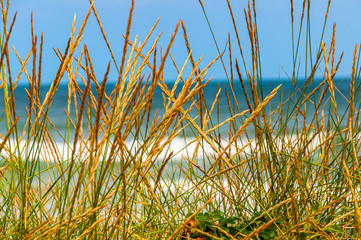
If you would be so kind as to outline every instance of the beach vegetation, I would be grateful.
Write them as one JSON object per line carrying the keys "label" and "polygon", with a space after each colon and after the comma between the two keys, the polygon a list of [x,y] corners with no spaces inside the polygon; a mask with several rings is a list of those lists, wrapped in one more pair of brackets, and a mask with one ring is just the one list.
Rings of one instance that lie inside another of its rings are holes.
{"label": "beach vegetation", "polygon": [[[293,70],[287,73],[289,79],[276,81],[273,88],[267,90],[262,74],[261,53],[258,37],[255,1],[250,1],[244,13],[247,29],[239,29],[230,1],[226,0],[234,27],[235,44],[228,35],[227,48],[211,61],[206,63],[192,54],[191,39],[182,20],[178,22],[171,37],[167,40],[160,34],[155,36],[156,21],[144,39],[130,39],[134,5],[132,1],[120,57],[113,51],[100,20],[101,18],[91,0],[89,9],[79,29],[75,29],[75,17],[67,45],[54,50],[59,59],[59,66],[50,85],[45,90],[42,82],[43,36],[36,36],[32,17],[31,22],[32,45],[25,57],[17,54],[17,46],[8,46],[12,31],[16,26],[16,15],[8,16],[9,2],[1,1],[3,27],[0,62],[1,70],[0,96],[3,100],[0,116],[0,239],[245,239],[361,239],[360,185],[360,129],[360,48],[355,47],[350,74],[346,79],[337,78],[337,72],[343,55],[335,54],[335,39],[336,23],[331,30],[326,27],[330,4],[325,4],[325,21],[318,44],[311,47],[310,18],[311,1],[296,2],[290,1],[290,22],[292,33]],[[95,18],[108,50],[109,63],[99,79],[92,62],[91,51],[82,39],[89,18]],[[54,122],[57,116],[51,114],[60,84],[66,84],[67,88],[64,128],[59,128]],[[214,81],[208,72],[216,62],[221,62],[224,68],[226,82],[218,85],[216,94],[210,98],[206,90]],[[181,36],[187,50],[187,59],[181,63],[174,61],[171,51],[176,36]],[[164,70],[166,62],[172,62],[179,76],[170,84]],[[26,105],[16,101],[18,88],[25,88],[27,99]],[[21,68],[15,70],[10,63],[10,50],[15,53]],[[249,43],[240,43],[240,32],[249,34]],[[206,4],[199,0],[202,13],[208,21]],[[109,74],[115,70],[118,76],[110,86]],[[300,19],[296,23],[293,9],[301,9]],[[332,39],[324,39],[324,31],[333,31]],[[161,93],[159,99],[153,99],[157,91]],[[27,113],[21,117],[19,106]],[[347,93],[339,88],[346,85]],[[250,56],[245,56],[246,45]],[[320,71],[322,78],[315,77]]]}

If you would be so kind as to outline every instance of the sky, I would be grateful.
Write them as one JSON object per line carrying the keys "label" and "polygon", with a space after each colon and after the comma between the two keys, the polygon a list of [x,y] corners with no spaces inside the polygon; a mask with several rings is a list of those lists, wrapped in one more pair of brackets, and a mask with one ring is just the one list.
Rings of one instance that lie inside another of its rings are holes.
{"label": "sky", "polygon": [[[10,45],[14,47],[24,60],[31,47],[30,15],[32,11],[34,16],[34,30],[39,39],[42,32],[44,36],[44,51],[42,71],[43,81],[49,82],[53,80],[59,65],[59,61],[52,48],[59,48],[63,53],[71,31],[71,26],[75,13],[77,21],[76,26],[78,30],[90,6],[88,0],[17,0],[11,2],[10,7],[9,20],[16,11],[17,19],[10,40]],[[163,46],[167,45],[177,23],[180,19],[184,21],[193,55],[197,59],[202,57],[201,67],[204,67],[218,55],[217,50],[200,5],[197,0],[135,0],[135,5],[130,40],[134,40],[136,34],[141,42],[155,22],[160,16],[160,21],[151,40],[164,30],[160,41]],[[256,0],[257,21],[263,77],[272,79],[285,78],[292,73],[292,54],[290,0]],[[344,52],[343,61],[337,76],[342,77],[350,77],[352,58],[355,46],[361,42],[361,0],[332,0],[331,7],[323,41],[329,46],[331,39],[333,22],[336,22],[336,59]],[[124,40],[122,34],[125,34],[131,0],[95,0],[95,6],[116,58],[120,63]],[[226,0],[203,0],[204,6],[217,41],[222,51],[226,46],[228,34],[231,36],[233,53],[232,57],[240,61],[240,57],[233,27]],[[97,77],[102,78],[105,72],[110,57],[95,18],[92,13],[85,30],[83,40],[87,45],[94,64]],[[319,45],[327,4],[327,0],[316,0],[311,2],[311,25],[312,51],[316,52]],[[250,47],[243,10],[248,5],[246,0],[230,0],[247,62],[250,66]],[[187,56],[183,33],[180,28],[171,52],[178,66],[182,66]],[[225,74],[221,63],[217,62],[210,70],[207,76],[216,79],[225,79]],[[304,78],[305,40],[305,34],[303,30],[299,56],[300,66],[300,76]],[[164,74],[166,80],[171,81],[178,76],[169,58]],[[299,21],[302,9],[302,0],[294,0],[295,25],[298,33]],[[21,69],[13,50],[11,48],[11,61],[12,71],[16,73]],[[112,66],[110,79],[115,80],[117,75],[114,65]],[[226,68],[229,72],[228,55],[225,55]],[[321,70],[317,76],[323,76]],[[27,69],[32,69],[29,63]]]}

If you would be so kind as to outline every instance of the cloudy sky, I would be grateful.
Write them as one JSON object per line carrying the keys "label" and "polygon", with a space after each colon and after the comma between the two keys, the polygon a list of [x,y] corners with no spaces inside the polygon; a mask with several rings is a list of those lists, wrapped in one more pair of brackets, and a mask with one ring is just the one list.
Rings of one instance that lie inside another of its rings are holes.
{"label": "cloudy sky", "polygon": [[[10,4],[10,15],[17,11],[18,15],[13,34],[11,38],[11,43],[24,59],[29,50],[31,41],[30,28],[30,15],[33,10],[35,31],[39,38],[43,31],[44,37],[44,50],[43,79],[51,82],[55,75],[59,62],[51,47],[64,51],[71,29],[71,25],[74,15],[77,14],[77,25],[78,29],[90,5],[88,0],[15,0]],[[180,18],[184,21],[193,53],[196,58],[203,56],[203,66],[217,56],[217,51],[201,8],[197,0],[136,0],[131,32],[131,40],[138,34],[138,39],[142,41],[159,16],[161,18],[153,39],[159,33],[164,30],[161,40],[163,46],[168,44],[170,36],[174,30],[176,23]],[[267,78],[283,78],[292,72],[292,55],[290,1],[286,0],[257,0],[256,6],[263,76]],[[361,0],[334,0],[331,5],[329,17],[324,38],[327,46],[331,40],[333,22],[337,21],[336,38],[336,57],[344,51],[344,58],[338,77],[349,77],[351,68],[352,57],[355,45],[361,43]],[[131,0],[95,0],[95,5],[116,58],[120,61],[122,48],[124,40],[122,36],[125,31]],[[226,0],[204,0],[204,5],[215,34],[218,43],[221,49],[225,49],[229,32],[232,38],[233,56],[240,59],[239,53],[236,48],[235,36]],[[95,20],[94,14],[92,15],[85,30],[84,40],[87,44],[97,72],[99,76],[103,75],[110,57]],[[311,23],[312,51],[316,52],[320,39],[327,4],[326,0],[311,1]],[[241,43],[247,56],[249,55],[249,43],[245,23],[243,10],[247,5],[247,0],[231,0],[232,5],[241,39]],[[183,63],[187,55],[181,30],[179,32],[171,52],[180,67]],[[211,70],[208,75],[218,79],[225,79],[224,70],[219,62]],[[169,64],[166,69],[165,78],[170,81],[176,77],[175,69]],[[302,0],[295,0],[295,18],[299,20],[302,8]],[[13,54],[12,61],[13,72],[20,68]],[[299,58],[302,67],[305,54],[302,47]],[[299,75],[304,75],[304,69]],[[114,70],[112,77],[116,78]],[[306,38],[303,32],[302,39]],[[304,45],[304,39],[301,44]]]}

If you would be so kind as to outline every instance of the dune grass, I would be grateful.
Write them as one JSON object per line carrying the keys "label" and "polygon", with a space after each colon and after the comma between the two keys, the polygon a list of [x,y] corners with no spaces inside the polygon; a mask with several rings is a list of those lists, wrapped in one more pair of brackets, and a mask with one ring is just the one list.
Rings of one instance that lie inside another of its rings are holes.
{"label": "dune grass", "polygon": [[[342,56],[335,56],[335,33],[327,47],[321,38],[317,53],[311,52],[309,8],[310,1],[303,1],[300,25],[294,26],[293,4],[291,0],[291,12],[293,55],[293,72],[288,74],[292,87],[290,92],[283,92],[281,84],[266,95],[263,86],[255,7],[251,2],[244,12],[250,41],[251,62],[247,62],[243,54],[239,33],[231,5],[227,0],[237,42],[234,50],[229,37],[228,48],[204,68],[200,68],[201,59],[194,59],[184,24],[179,21],[167,45],[162,49],[159,43],[161,36],[155,36],[154,42],[149,42],[157,23],[142,42],[129,39],[134,3],[130,9],[127,28],[124,38],[123,55],[119,59],[114,56],[96,10],[92,2],[80,29],[76,31],[74,25],[66,49],[55,51],[60,61],[59,68],[44,98],[40,95],[43,36],[39,40],[32,31],[32,47],[25,59],[18,55],[21,68],[15,77],[9,63],[9,40],[15,18],[8,21],[7,10],[9,5],[1,2],[4,30],[1,46],[1,89],[5,104],[0,120],[7,132],[0,136],[0,239],[357,239],[361,238],[360,189],[360,89],[360,52],[356,45],[350,77],[350,94],[343,96],[334,81]],[[81,40],[89,16],[96,18],[111,57],[103,78],[97,80],[88,48]],[[177,34],[183,34],[189,57],[180,65],[173,61],[179,75],[172,85],[165,83],[164,62],[173,60],[170,50]],[[68,86],[66,131],[61,131],[52,123],[49,113],[60,82],[67,80]],[[213,102],[206,102],[204,89],[211,80],[207,72],[217,60],[223,63],[228,84],[219,90]],[[24,125],[19,124],[14,93],[23,74],[29,80],[26,89],[28,95],[27,116]],[[300,44],[305,44],[305,79],[298,77]],[[118,70],[118,78],[114,88],[109,94],[106,90],[110,69]],[[163,91],[162,108],[154,109],[154,93],[158,90]],[[220,107],[230,109],[227,121],[220,120]],[[225,93],[229,106],[220,106],[220,92]],[[337,108],[340,97],[347,101],[348,107],[344,109]],[[248,107],[244,109],[238,104],[241,97],[245,97]],[[323,79],[315,80],[316,70],[323,72]],[[224,60],[227,56],[230,64],[226,69]],[[206,7],[198,0],[206,17]],[[185,71],[186,66],[191,66],[192,71]],[[241,89],[234,87],[239,80]],[[75,57],[75,50],[80,50],[80,54]],[[326,27],[328,4],[325,19]],[[229,129],[226,133],[221,128]]]}

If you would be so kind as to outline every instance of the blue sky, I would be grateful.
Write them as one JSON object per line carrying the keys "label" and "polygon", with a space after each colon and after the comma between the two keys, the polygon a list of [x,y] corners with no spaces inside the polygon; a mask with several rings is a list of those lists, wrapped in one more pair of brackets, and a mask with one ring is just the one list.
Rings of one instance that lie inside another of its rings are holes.
{"label": "blue sky", "polygon": [[[77,16],[77,25],[78,29],[90,5],[88,0],[16,0],[10,4],[10,13],[19,12],[10,44],[16,48],[22,58],[25,58],[31,44],[30,25],[30,15],[33,10],[35,31],[39,39],[42,31],[44,35],[44,44],[43,77],[44,81],[51,82],[55,75],[59,62],[51,47],[58,48],[63,51],[71,31],[71,25],[75,12]],[[182,19],[186,27],[192,50],[195,58],[203,57],[201,68],[217,56],[217,50],[215,46],[201,8],[197,0],[135,0],[135,7],[131,33],[131,40],[138,34],[138,40],[143,40],[158,17],[162,17],[152,39],[164,29],[164,33],[160,41],[166,46],[178,20]],[[256,0],[257,17],[263,76],[269,78],[285,77],[285,72],[291,74],[292,68],[291,22],[290,11],[290,1],[286,0]],[[337,76],[344,77],[350,76],[352,57],[355,45],[361,43],[361,0],[334,0],[331,5],[324,41],[329,45],[331,39],[333,22],[337,21],[336,38],[336,57],[344,51],[344,58]],[[116,58],[120,62],[124,40],[122,36],[125,32],[130,4],[131,0],[95,0],[95,5]],[[233,56],[240,59],[239,52],[236,48],[235,36],[230,16],[228,10],[226,0],[203,0],[206,10],[220,48],[224,50],[229,32],[232,38]],[[95,70],[100,78],[104,73],[110,57],[93,14],[85,30],[84,40],[87,44],[95,66]],[[313,44],[312,49],[314,53],[318,46],[327,4],[326,0],[311,1],[311,33]],[[249,43],[245,23],[243,9],[248,5],[246,0],[231,0],[232,5],[241,38],[241,43],[246,55],[249,56]],[[180,29],[171,53],[175,58],[180,67],[187,56],[181,29]],[[225,79],[224,71],[219,61],[209,72],[208,76],[217,79]],[[169,61],[165,71],[165,78],[170,81],[176,77],[175,69]],[[302,1],[295,0],[295,20],[299,19],[302,8]],[[13,71],[17,72],[20,67],[13,53],[11,60]],[[299,57],[303,69],[304,52],[302,47]],[[113,66],[111,78],[116,79],[116,72]],[[300,76],[304,75],[302,69]]]}

